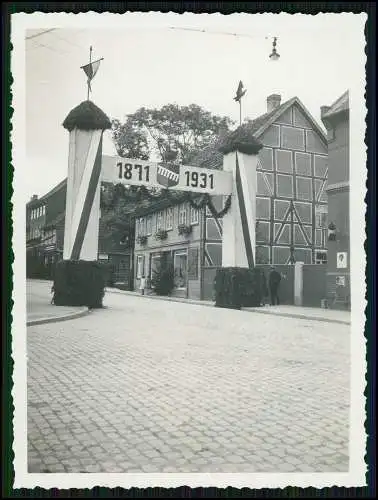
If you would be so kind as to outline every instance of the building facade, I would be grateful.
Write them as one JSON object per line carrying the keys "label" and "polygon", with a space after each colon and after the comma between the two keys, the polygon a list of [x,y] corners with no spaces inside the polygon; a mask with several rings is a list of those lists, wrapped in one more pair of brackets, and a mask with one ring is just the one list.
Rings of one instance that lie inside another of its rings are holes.
{"label": "building facade", "polygon": [[203,257],[204,219],[204,210],[194,208],[186,201],[184,196],[178,196],[175,202],[166,200],[155,203],[136,218],[134,262],[135,276],[135,288],[139,289],[140,281],[143,275],[147,280],[147,287],[151,289],[151,280],[162,262],[171,263],[174,269],[174,280],[175,286],[174,295],[186,298],[202,299],[201,287],[202,285],[201,272]]}
{"label": "building facade", "polygon": [[[267,113],[245,125],[264,146],[260,153],[257,171],[256,230],[256,263],[283,265],[300,261],[306,264],[327,264],[328,207],[326,194],[328,171],[327,138],[297,96],[282,104],[280,96],[274,95],[267,98]],[[151,218],[148,227],[162,226],[169,233],[164,243],[153,238],[154,230],[146,229],[148,237],[143,239],[143,246],[136,242],[135,251],[136,278],[143,270],[149,277],[153,268],[150,259],[158,261],[159,251],[171,252],[174,261],[176,255],[187,255],[181,260],[187,264],[186,285],[176,292],[191,298],[211,299],[213,292],[213,285],[216,269],[222,266],[222,219],[215,216],[208,208],[200,210],[192,231],[186,239],[178,233],[178,226],[183,219],[191,221],[190,207],[187,203],[185,216],[183,206],[161,208],[159,218],[156,211],[152,206],[137,223],[137,227],[147,227],[147,217]],[[217,140],[202,151],[190,164],[200,167],[222,169],[224,156],[218,151],[222,140]],[[167,229],[165,224],[167,210],[173,210],[173,226]],[[213,203],[219,211],[224,205],[225,197],[213,198]],[[199,271],[194,274],[188,266],[198,260]],[[197,260],[193,256],[192,248],[196,250]],[[183,267],[175,264],[176,272]]]}
{"label": "building facade", "polygon": [[56,262],[62,258],[63,251],[64,229],[64,217],[66,190],[66,181],[63,181],[39,199],[35,194],[26,206],[26,246],[27,268],[27,276],[33,278],[51,278],[52,274],[52,270]]}
{"label": "building facade", "polygon": [[[32,278],[52,279],[55,265],[63,256],[65,211],[67,182],[66,178],[45,195],[39,198],[35,194],[26,206],[26,227],[27,277]],[[133,249],[133,240],[112,242],[104,238],[105,228],[100,217],[99,243],[98,260],[110,264],[113,270],[111,279],[115,284],[119,284],[122,288],[129,289],[133,287],[132,255]]]}
{"label": "building facade", "polygon": [[321,111],[322,120],[327,130],[329,171],[327,192],[328,198],[329,222],[327,278],[327,295],[330,302],[334,307],[350,307],[350,240],[349,217],[350,212],[349,201],[349,94],[348,90],[330,106],[322,106]]}

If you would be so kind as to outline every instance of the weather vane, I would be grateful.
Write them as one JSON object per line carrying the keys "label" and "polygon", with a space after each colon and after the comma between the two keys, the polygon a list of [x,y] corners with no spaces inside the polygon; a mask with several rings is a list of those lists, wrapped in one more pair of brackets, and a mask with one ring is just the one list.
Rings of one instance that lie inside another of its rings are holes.
{"label": "weather vane", "polygon": [[238,87],[234,100],[237,102],[239,102],[240,116],[240,126],[242,123],[242,97],[245,95],[246,91],[244,88],[242,81],[240,81]]}
{"label": "weather vane", "polygon": [[90,46],[89,64],[87,64],[81,67],[84,71],[87,76],[87,100],[89,100],[89,93],[92,92],[91,86],[91,82],[99,69],[100,63],[103,59],[103,58],[97,60],[92,62],[92,46]]}
{"label": "weather vane", "polygon": [[277,41],[277,37],[274,37],[273,39],[272,52],[269,56],[270,59],[274,61],[278,60],[280,57],[276,49]]}

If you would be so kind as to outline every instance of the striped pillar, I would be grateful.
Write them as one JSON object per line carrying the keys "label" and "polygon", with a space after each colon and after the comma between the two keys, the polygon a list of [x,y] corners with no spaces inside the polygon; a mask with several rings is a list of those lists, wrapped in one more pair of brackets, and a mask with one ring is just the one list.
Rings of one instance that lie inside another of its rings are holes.
{"label": "striped pillar", "polygon": [[[222,254],[222,267],[236,267],[251,268],[255,267],[256,227],[256,205],[257,175],[256,170],[258,158],[258,152],[262,146],[252,136],[247,143],[241,143],[232,136],[221,150],[224,154],[223,161],[223,169],[232,173],[233,178],[232,199],[231,208],[223,217]],[[240,134],[240,130],[235,133]]]}
{"label": "striped pillar", "polygon": [[93,261],[98,259],[98,252],[99,220],[100,214],[100,181],[102,150],[102,141],[103,131],[110,126],[109,120],[99,108],[89,101],[85,101],[70,113],[62,125],[69,130],[70,135],[69,142],[69,154],[66,201],[65,225],[63,257],[66,260],[82,260]]}

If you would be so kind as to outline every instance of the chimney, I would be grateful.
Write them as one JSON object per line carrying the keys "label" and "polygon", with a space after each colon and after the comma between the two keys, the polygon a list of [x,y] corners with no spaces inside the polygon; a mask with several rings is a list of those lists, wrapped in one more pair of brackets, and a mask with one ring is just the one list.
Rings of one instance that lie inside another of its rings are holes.
{"label": "chimney", "polygon": [[281,102],[281,95],[277,94],[273,94],[267,97],[267,112],[270,112],[280,106]]}
{"label": "chimney", "polygon": [[321,117],[325,115],[330,109],[330,106],[322,106],[320,107]]}
{"label": "chimney", "polygon": [[34,194],[33,196],[32,194],[31,201],[37,200],[38,199],[38,195]]}

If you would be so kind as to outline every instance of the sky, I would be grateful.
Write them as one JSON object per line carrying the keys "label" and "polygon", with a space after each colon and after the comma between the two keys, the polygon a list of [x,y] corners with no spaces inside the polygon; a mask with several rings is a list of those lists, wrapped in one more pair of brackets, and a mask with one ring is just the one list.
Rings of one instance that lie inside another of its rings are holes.
{"label": "sky", "polygon": [[[243,103],[243,118],[254,118],[266,111],[266,97],[272,93],[279,93],[284,101],[294,96],[300,99],[320,125],[320,106],[332,104],[345,90],[355,86],[356,72],[360,72],[363,53],[363,23],[358,15],[350,14],[291,15],[287,14],[244,14],[226,15],[192,14],[131,13],[122,15],[90,15],[44,14],[20,16],[17,33],[23,39],[14,57],[21,57],[24,48],[25,73],[15,76],[15,85],[24,85],[25,111],[25,152],[27,174],[24,180],[25,202],[34,194],[42,195],[66,177],[68,160],[68,132],[61,126],[68,112],[87,98],[86,76],[80,67],[89,61],[89,46],[93,47],[93,59],[104,58],[93,81],[90,99],[110,117],[120,119],[142,107],[160,107],[168,103],[183,105],[195,103],[215,114],[228,116],[237,122],[240,109],[233,99],[240,79],[247,90]],[[104,137],[103,154],[116,154],[109,131]],[[269,60],[274,35],[278,37],[277,50],[281,57],[276,63]],[[362,72],[357,78],[364,79]]]}

